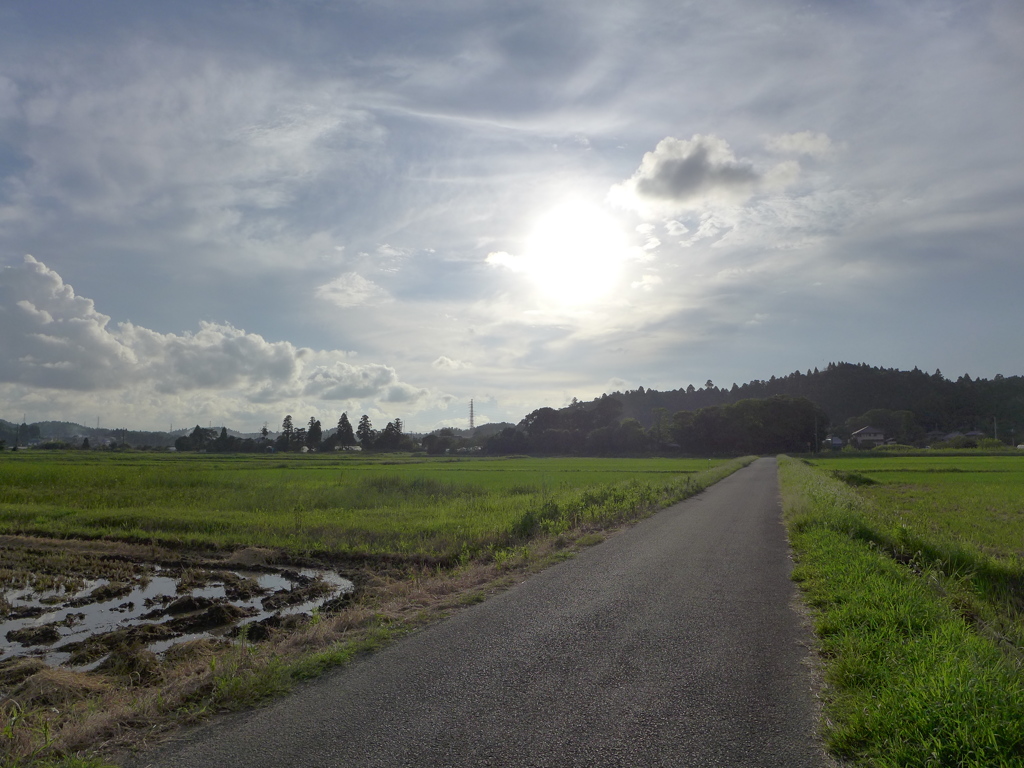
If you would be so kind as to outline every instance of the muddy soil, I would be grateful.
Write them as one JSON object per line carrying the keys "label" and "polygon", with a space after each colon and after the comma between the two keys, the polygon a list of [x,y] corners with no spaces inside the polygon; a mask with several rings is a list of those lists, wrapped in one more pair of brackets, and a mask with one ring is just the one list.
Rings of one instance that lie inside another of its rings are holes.
{"label": "muddy soil", "polygon": [[99,669],[128,662],[147,667],[150,660],[184,642],[242,635],[255,642],[269,635],[270,628],[303,621],[314,611],[340,604],[354,589],[353,583],[325,564],[304,562],[300,568],[272,550],[254,548],[228,553],[175,551],[159,547],[99,541],[60,541],[28,537],[0,536],[0,674],[24,666],[25,659],[82,670]]}

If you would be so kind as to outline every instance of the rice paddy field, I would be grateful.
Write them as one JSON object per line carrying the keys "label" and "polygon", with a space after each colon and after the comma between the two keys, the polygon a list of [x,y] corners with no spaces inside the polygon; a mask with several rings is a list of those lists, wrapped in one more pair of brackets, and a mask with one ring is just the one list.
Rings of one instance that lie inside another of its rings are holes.
{"label": "rice paddy field", "polygon": [[878,519],[936,546],[959,547],[992,557],[1011,566],[1024,560],[1024,456],[977,457],[958,455],[835,459],[813,460],[811,464],[855,487],[861,495],[873,501]]}
{"label": "rice paddy field", "polygon": [[920,455],[779,460],[785,515],[797,564],[794,574],[812,611],[825,680],[824,734],[830,751],[857,766],[1024,766],[1024,456]]}
{"label": "rice paddy field", "polygon": [[256,546],[280,548],[293,553],[412,556],[442,559],[502,546],[540,530],[551,532],[590,521],[601,524],[687,493],[689,476],[721,464],[704,460],[656,459],[446,459],[323,455],[245,456],[18,452],[0,455],[0,534],[112,539],[175,546],[230,548]]}
{"label": "rice paddy field", "polygon": [[102,768],[118,752],[218,711],[244,709],[290,690],[293,686],[516,583],[526,575],[599,542],[612,530],[702,490],[752,460],[449,458],[402,455],[206,455],[21,451],[0,453],[0,622],[7,645],[0,645],[0,764],[25,768]]}

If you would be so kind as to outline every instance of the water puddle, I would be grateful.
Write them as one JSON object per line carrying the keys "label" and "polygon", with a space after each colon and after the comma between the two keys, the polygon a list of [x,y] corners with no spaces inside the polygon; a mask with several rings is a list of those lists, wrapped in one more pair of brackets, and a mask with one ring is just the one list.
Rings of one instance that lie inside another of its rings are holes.
{"label": "water puddle", "polygon": [[264,639],[271,627],[280,626],[289,618],[335,607],[353,588],[352,582],[329,570],[311,569],[290,570],[164,567],[137,563],[134,572],[120,580],[81,577],[62,581],[56,589],[38,589],[39,584],[4,588],[0,595],[0,663],[27,656],[43,659],[50,666],[62,665],[81,670],[93,669],[114,652],[125,647],[144,647],[157,655],[186,640],[244,635],[254,640]]}

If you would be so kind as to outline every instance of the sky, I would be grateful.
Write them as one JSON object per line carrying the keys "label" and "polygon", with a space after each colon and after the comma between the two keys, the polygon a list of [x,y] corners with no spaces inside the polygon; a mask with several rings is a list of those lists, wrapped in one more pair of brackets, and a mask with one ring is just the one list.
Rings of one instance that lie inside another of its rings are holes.
{"label": "sky", "polygon": [[45,3],[0,2],[0,418],[159,430],[213,424],[247,432],[317,418],[326,426],[367,413],[377,428],[398,417],[411,432],[468,425],[471,398],[478,426],[616,391],[741,383],[842,361],[975,377],[1024,374],[1021,301],[1024,273],[1024,7],[1018,0],[745,0],[523,1],[269,0],[145,2],[55,0]]}

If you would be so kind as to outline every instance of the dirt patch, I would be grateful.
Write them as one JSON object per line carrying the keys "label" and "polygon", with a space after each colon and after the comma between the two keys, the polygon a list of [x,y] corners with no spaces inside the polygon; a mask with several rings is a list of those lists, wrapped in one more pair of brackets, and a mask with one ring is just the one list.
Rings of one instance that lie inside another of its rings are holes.
{"label": "dirt patch", "polygon": [[233,605],[224,603],[219,603],[211,606],[197,614],[181,617],[168,622],[164,626],[182,634],[193,633],[234,624],[241,618],[250,617],[258,614],[255,609],[243,609]]}
{"label": "dirt patch", "polygon": [[261,604],[266,611],[277,611],[284,607],[306,603],[331,594],[335,591],[331,585],[320,579],[316,580],[303,579],[306,583],[299,582],[291,589],[282,589],[269,596],[262,599]]}
{"label": "dirt patch", "polygon": [[[165,609],[154,612],[155,616],[166,615],[178,615],[203,610],[213,605],[214,601],[210,598],[187,595],[171,602]],[[150,617],[152,614],[147,614],[144,618]]]}
{"label": "dirt patch", "polygon": [[254,547],[249,547],[233,552],[225,558],[223,562],[227,565],[231,565],[250,568],[257,567],[265,567],[279,561],[279,556],[274,549]]}
{"label": "dirt patch", "polygon": [[87,605],[91,603],[103,602],[130,595],[133,590],[133,583],[113,581],[96,588],[86,596],[77,600],[72,601],[69,605],[76,607]]}
{"label": "dirt patch", "polygon": [[65,645],[62,650],[68,654],[67,665],[74,667],[82,667],[90,665],[102,659],[109,654],[148,646],[156,642],[179,637],[181,633],[165,625],[145,624],[138,626],[114,631],[90,637],[84,640]]}
{"label": "dirt patch", "polygon": [[20,629],[8,631],[5,636],[8,641],[19,643],[24,646],[46,645],[50,645],[59,640],[61,636],[59,631],[53,623],[34,627],[25,627]]}

